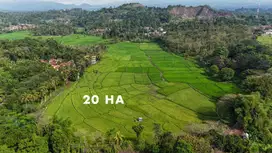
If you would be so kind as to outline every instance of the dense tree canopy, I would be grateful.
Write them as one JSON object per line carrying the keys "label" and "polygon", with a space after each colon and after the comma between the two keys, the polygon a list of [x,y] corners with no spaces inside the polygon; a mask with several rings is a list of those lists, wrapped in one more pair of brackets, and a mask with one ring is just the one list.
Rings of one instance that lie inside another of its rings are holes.
{"label": "dense tree canopy", "polygon": [[55,40],[51,39],[44,41],[27,38],[22,40],[9,41],[5,40],[0,41],[0,52],[1,56],[0,73],[1,74],[0,79],[1,90],[0,101],[10,108],[14,108],[16,110],[30,112],[34,111],[37,103],[41,102],[48,94],[56,90],[58,86],[62,85],[68,81],[76,81],[78,76],[82,74],[87,66],[91,64],[91,59],[93,55],[98,56],[99,52],[106,47],[102,45],[98,45],[93,47],[75,48],[65,46],[58,44]]}

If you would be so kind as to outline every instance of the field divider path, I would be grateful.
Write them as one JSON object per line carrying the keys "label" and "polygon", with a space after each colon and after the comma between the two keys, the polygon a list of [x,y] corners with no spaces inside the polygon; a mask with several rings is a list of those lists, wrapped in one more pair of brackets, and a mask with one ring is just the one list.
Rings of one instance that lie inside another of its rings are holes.
{"label": "field divider path", "polygon": [[[92,92],[94,91],[96,94],[95,88],[94,90],[94,85],[99,77],[100,76],[101,76],[100,72],[98,76],[96,73],[97,76],[95,80],[92,84],[93,91],[90,87],[91,86],[88,86],[89,92],[91,92],[92,95],[96,95]],[[101,114],[101,113],[94,109],[89,105],[87,106],[92,110],[94,110],[94,112],[98,113],[96,114]],[[89,73],[91,73],[90,71]]]}
{"label": "field divider path", "polygon": [[[83,123],[92,128],[100,132],[103,132],[98,129],[88,124],[85,120],[89,118],[86,117],[80,112],[79,111],[75,106],[74,104],[73,97],[72,97],[71,101],[73,106],[75,110],[79,115],[83,117]],[[74,89],[75,91],[78,87],[79,81],[76,82],[78,83],[74,86],[76,86],[75,89],[74,88],[72,92],[74,92]],[[85,76],[81,79],[85,79],[84,80],[86,79]],[[90,91],[90,87],[88,86],[89,91]]]}
{"label": "field divider path", "polygon": [[[92,128],[98,131],[103,132],[98,129],[90,125],[84,120],[88,119],[76,108],[74,104],[73,97],[71,97],[71,101],[73,106],[75,110],[79,115],[83,117],[83,123]],[[77,83],[77,85],[78,85],[78,84]]]}
{"label": "field divider path", "polygon": [[59,111],[64,102],[71,93],[72,91],[73,93],[76,89],[76,87],[78,83],[77,81],[75,85],[73,86],[76,86],[72,88],[74,89],[70,89],[72,90],[68,92],[61,102],[57,110],[54,114],[55,116]]}
{"label": "field divider path", "polygon": [[[166,79],[164,77],[163,72],[152,60],[151,56],[147,55],[145,51],[146,50],[142,50],[141,47],[141,42],[139,45],[140,47],[139,47],[141,51],[143,51],[146,57],[147,57],[149,61],[153,66],[154,67],[160,72],[160,76],[162,80],[162,81],[166,81]],[[152,84],[152,81],[151,82]]]}

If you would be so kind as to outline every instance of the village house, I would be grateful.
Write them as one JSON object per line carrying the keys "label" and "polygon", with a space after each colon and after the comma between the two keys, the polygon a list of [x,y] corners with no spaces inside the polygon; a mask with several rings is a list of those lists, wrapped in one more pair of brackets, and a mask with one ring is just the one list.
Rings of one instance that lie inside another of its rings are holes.
{"label": "village house", "polygon": [[265,32],[264,35],[272,36],[272,29],[267,30],[263,31]]}
{"label": "village house", "polygon": [[157,28],[159,29],[154,29],[151,27],[144,27],[145,32],[144,35],[150,37],[150,36],[155,37],[160,37],[166,34],[167,32],[161,27]]}
{"label": "village house", "polygon": [[92,56],[91,64],[93,65],[97,63],[97,57],[96,56]]}

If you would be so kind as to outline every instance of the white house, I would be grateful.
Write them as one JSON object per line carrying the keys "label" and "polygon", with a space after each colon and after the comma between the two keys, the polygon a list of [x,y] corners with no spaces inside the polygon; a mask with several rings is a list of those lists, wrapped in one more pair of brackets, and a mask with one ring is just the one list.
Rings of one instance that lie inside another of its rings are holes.
{"label": "white house", "polygon": [[272,35],[272,29],[268,30],[266,30],[264,35]]}

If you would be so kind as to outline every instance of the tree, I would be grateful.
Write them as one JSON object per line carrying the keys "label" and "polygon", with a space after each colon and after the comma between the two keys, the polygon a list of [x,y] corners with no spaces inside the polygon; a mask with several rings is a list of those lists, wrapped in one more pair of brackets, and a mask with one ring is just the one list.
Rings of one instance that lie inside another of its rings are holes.
{"label": "tree", "polygon": [[224,68],[220,71],[220,75],[219,73],[221,79],[224,81],[228,81],[232,79],[234,77],[235,71],[233,69],[229,68]]}
{"label": "tree", "polygon": [[236,120],[233,110],[234,110],[234,105],[235,105],[234,101],[236,97],[237,99],[237,95],[233,94],[227,94],[229,95],[225,95],[220,98],[216,104],[216,110],[217,114],[223,122],[224,121],[225,121],[232,124],[235,124]]}
{"label": "tree", "polygon": [[228,57],[229,53],[228,49],[224,47],[217,47],[214,52],[214,55],[217,56]]}
{"label": "tree", "polygon": [[116,133],[116,134],[114,138],[115,142],[116,145],[121,146],[124,140],[124,136],[122,135],[120,131],[119,131],[117,132]]}
{"label": "tree", "polygon": [[139,139],[144,129],[144,126],[140,124],[138,125],[136,125],[132,127],[132,128],[136,134],[136,137]]}
{"label": "tree", "polygon": [[1,145],[0,148],[0,153],[15,153],[15,151],[14,150],[9,148],[5,145]]}
{"label": "tree", "polygon": [[164,132],[160,137],[158,144],[160,149],[160,153],[161,152],[165,153],[172,152],[175,141],[173,134],[170,132]]}
{"label": "tree", "polygon": [[233,135],[222,135],[218,134],[215,130],[210,130],[212,131],[209,131],[208,139],[210,140],[211,145],[215,146],[214,147],[219,149],[225,152],[233,152],[247,153],[249,152],[250,144],[248,140],[244,139],[239,136]]}
{"label": "tree", "polygon": [[271,74],[272,76],[272,68],[269,68],[267,71],[267,73]]}
{"label": "tree", "polygon": [[253,93],[255,94],[247,95],[240,95],[235,99],[234,103],[234,111],[237,123],[247,132],[250,134],[250,139],[257,141],[261,141],[265,143],[272,143],[272,132],[269,130],[272,128],[270,120],[269,111],[271,111],[270,109],[266,109],[271,107],[270,104],[263,100],[262,99],[259,93]]}
{"label": "tree", "polygon": [[191,145],[183,140],[182,141],[181,139],[177,141],[174,147],[174,152],[177,153],[193,153],[193,150]]}
{"label": "tree", "polygon": [[155,137],[154,136],[155,142],[158,142],[162,133],[161,125],[156,123],[155,122],[153,129]]}
{"label": "tree", "polygon": [[72,146],[76,143],[78,143],[76,137],[72,128],[71,127],[71,121],[66,119],[67,120],[65,120],[58,118],[55,116],[49,124],[44,127],[43,132],[44,130],[44,135],[47,135],[48,137],[48,143],[49,151],[54,153],[63,152],[69,152],[73,150],[77,150],[79,148],[73,147]]}
{"label": "tree", "polygon": [[219,73],[219,69],[217,65],[212,65],[210,68],[210,73],[214,76],[215,76]]}
{"label": "tree", "polygon": [[21,153],[32,152],[47,153],[49,152],[47,138],[45,137],[40,137],[35,135],[31,138],[25,139],[20,140],[18,147],[18,152]]}
{"label": "tree", "polygon": [[270,75],[262,75],[260,76],[251,76],[247,77],[245,81],[243,83],[243,88],[248,92],[260,92],[263,97],[266,98],[272,98],[272,76]]}
{"label": "tree", "polygon": [[204,138],[191,135],[184,135],[186,136],[181,136],[182,141],[183,140],[187,143],[192,146],[192,151],[195,153],[209,153],[213,150],[212,149],[211,145],[207,139],[204,139]]}
{"label": "tree", "polygon": [[120,132],[116,132],[116,130],[114,129],[112,129],[106,132],[106,139],[104,144],[106,144],[106,147],[105,145],[104,150],[106,150],[108,152],[119,152],[117,151],[121,149],[121,147],[120,146],[123,141],[123,138]]}

